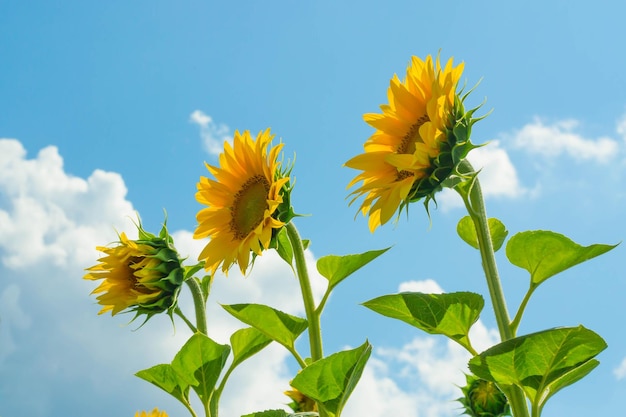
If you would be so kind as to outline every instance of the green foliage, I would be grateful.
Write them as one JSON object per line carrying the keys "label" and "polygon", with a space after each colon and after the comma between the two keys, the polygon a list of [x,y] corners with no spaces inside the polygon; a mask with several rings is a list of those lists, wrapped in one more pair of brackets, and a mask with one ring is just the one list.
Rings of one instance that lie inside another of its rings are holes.
{"label": "green foliage", "polygon": [[277,246],[276,249],[280,257],[288,264],[293,267],[293,259],[294,255],[292,246],[285,228],[281,228],[276,236],[276,242]]}
{"label": "green foliage", "polygon": [[231,367],[232,369],[267,346],[272,340],[255,328],[244,328],[238,330],[230,336],[230,340],[234,358]]}
{"label": "green foliage", "polygon": [[268,306],[259,304],[234,304],[232,305],[222,305],[223,308],[236,318],[258,330],[266,336],[284,346],[290,351],[294,350],[295,341],[298,337],[307,327],[307,320],[299,317],[293,316]]}
{"label": "green foliage", "polygon": [[137,372],[135,375],[140,378],[157,386],[183,403],[184,405],[189,406],[189,386],[184,375],[180,376],[179,375],[170,364],[162,364]]}
{"label": "green foliage", "polygon": [[506,392],[513,386],[520,386],[532,404],[533,416],[538,416],[547,400],[558,391],[582,378],[598,365],[598,361],[593,358],[607,347],[606,343],[599,335],[581,326],[551,329],[511,339],[496,345],[470,360],[469,368],[478,377],[495,383]]}
{"label": "green foliage", "polygon": [[230,347],[227,345],[221,345],[215,342],[205,335],[201,333],[196,333],[185,343],[172,362],[172,366],[176,372],[190,379],[189,383],[204,403],[208,403],[224,365],[230,352]]}
{"label": "green foliage", "polygon": [[135,375],[166,391],[187,406],[189,405],[189,387],[193,388],[204,403],[208,404],[216,383],[230,351],[230,347],[226,345],[220,345],[201,333],[196,333],[189,339],[177,354],[171,364],[161,364],[145,370],[140,371]]}
{"label": "green foliage", "polygon": [[386,295],[368,301],[362,304],[381,315],[401,320],[430,334],[439,334],[444,335],[457,342],[474,354],[474,350],[469,340],[469,331],[471,327],[477,320],[484,305],[484,300],[481,295],[469,292],[459,292],[443,294],[427,294],[415,292],[407,292],[398,294]]}
{"label": "green foliage", "polygon": [[374,250],[359,254],[354,254],[341,256],[333,255],[328,255],[321,258],[317,261],[317,268],[319,273],[323,276],[328,279],[329,283],[328,291],[329,291],[350,275],[376,258],[386,252],[389,248],[378,250]]}
{"label": "green foliage", "polygon": [[[470,216],[465,216],[457,223],[457,233],[465,242],[476,249],[479,249],[478,239],[474,223]],[[489,218],[488,223],[494,252],[498,251],[502,246],[508,234],[508,231],[503,223],[498,218]]]}
{"label": "green foliage", "polygon": [[584,247],[574,242],[565,236],[551,231],[539,231],[522,232],[515,235],[509,240],[506,249],[506,255],[511,263],[528,271],[531,275],[531,286],[536,286],[558,273],[583,262],[605,253],[618,245],[612,245],[596,244]]}
{"label": "green foliage", "polygon": [[288,417],[291,415],[286,412],[287,411],[281,410],[265,410],[267,411],[256,412],[242,416],[243,417]]}
{"label": "green foliage", "polygon": [[371,353],[371,345],[367,342],[357,348],[336,353],[312,363],[304,369],[291,381],[291,385],[305,395],[313,399],[332,417],[339,417],[350,395],[356,386]]}

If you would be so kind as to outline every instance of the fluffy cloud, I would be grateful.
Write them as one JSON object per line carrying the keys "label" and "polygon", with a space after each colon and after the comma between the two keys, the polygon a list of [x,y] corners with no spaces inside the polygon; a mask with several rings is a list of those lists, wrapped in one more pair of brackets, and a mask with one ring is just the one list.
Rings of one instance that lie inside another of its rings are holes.
{"label": "fluffy cloud", "polygon": [[200,110],[195,110],[190,116],[190,121],[200,127],[200,132],[205,149],[209,154],[218,155],[223,151],[223,146],[225,141],[231,141],[231,134],[228,126],[221,124],[216,124],[211,117]]}
{"label": "fluffy cloud", "polygon": [[[471,151],[468,156],[469,161],[475,169],[481,171],[479,177],[482,190],[485,198],[516,198],[528,194],[529,190],[522,186],[518,177],[517,172],[507,152],[501,145],[500,140],[493,140],[484,146]],[[442,208],[445,210],[458,207],[462,207],[463,203],[460,197],[455,191],[449,189],[445,189],[437,197],[437,201],[442,203]]]}
{"label": "fluffy cloud", "polygon": [[[515,132],[512,136],[512,142],[516,148],[525,150],[530,153],[550,158],[565,154],[578,161],[594,161],[600,163],[604,163],[610,160],[618,150],[618,142],[608,137],[601,137],[594,139],[585,137],[574,131],[579,127],[579,122],[575,120],[562,120],[549,125],[544,123],[541,119],[535,118],[533,122],[524,126],[521,130]],[[620,123],[618,130],[624,128]]]}
{"label": "fluffy cloud", "polygon": [[[129,316],[98,316],[99,307],[89,293],[96,285],[82,279],[84,268],[95,264],[99,254],[94,247],[117,240],[115,229],[136,236],[131,220],[135,216],[132,205],[126,198],[126,187],[120,175],[96,170],[86,179],[71,176],[64,171],[62,159],[55,147],[46,147],[30,160],[19,140],[3,139],[0,143],[0,282],[0,374],[12,377],[0,379],[3,415],[28,415],[33,417],[59,415],[132,415],[139,409],[164,408],[173,416],[185,413],[181,405],[153,386],[135,377],[134,372],[160,363],[169,362],[191,333],[180,323],[173,329],[167,317],[155,317],[137,331],[138,324],[128,325]],[[298,285],[290,268],[271,251],[258,258],[252,276],[242,277],[235,268],[228,278],[216,276],[208,312],[211,337],[224,344],[234,330],[243,326],[224,311],[218,303],[264,302],[292,314],[302,314]],[[288,369],[288,353],[279,345],[269,347],[234,372],[232,386],[225,391],[222,405],[227,415],[238,415],[265,408],[281,408],[287,401],[283,393],[293,372]],[[173,235],[180,252],[194,260],[204,243],[193,240],[190,231],[175,231]],[[315,273],[312,278],[315,296],[320,299],[326,281]],[[185,293],[181,296],[180,307],[192,315],[191,298]],[[308,262],[314,263],[313,254],[307,253]]]}
{"label": "fluffy cloud", "polygon": [[[98,307],[89,293],[95,285],[82,279],[84,268],[95,263],[98,256],[95,246],[116,240],[115,228],[135,236],[130,218],[134,217],[132,203],[126,199],[126,188],[119,174],[95,170],[87,179],[70,176],[63,170],[63,161],[55,147],[44,148],[31,160],[18,140],[0,141],[0,266],[0,374],[12,377],[0,379],[0,389],[3,393],[2,412],[8,415],[50,416],[55,415],[132,415],[136,410],[158,407],[174,415],[185,414],[182,406],[155,387],[135,377],[134,372],[160,363],[169,362],[191,333],[180,323],[173,330],[167,317],[155,317],[138,331],[136,324],[127,325],[130,317],[97,316]],[[461,384],[468,356],[461,348],[440,338],[423,336],[401,347],[387,346],[376,349],[345,412],[346,417],[368,416],[377,417],[399,414],[410,416],[450,416],[458,414],[456,403],[450,401],[459,395],[453,384]],[[224,344],[231,333],[242,325],[226,313],[218,304],[261,302],[293,314],[303,315],[298,284],[290,268],[272,251],[257,259],[252,275],[243,278],[235,267],[228,277],[216,275],[208,311],[210,336]],[[261,409],[283,407],[287,400],[283,393],[293,375],[293,360],[281,346],[271,345],[234,372],[222,398],[222,414],[235,416]],[[205,243],[193,239],[191,231],[172,232],[179,251],[193,261]],[[406,282],[399,289],[437,292],[442,290],[434,280]],[[493,334],[477,322],[472,338],[477,347],[488,343]],[[312,277],[315,296],[319,301],[326,281],[315,272]],[[179,303],[184,312],[192,314],[191,300],[185,291]],[[316,271],[314,254],[306,252],[311,271]]]}
{"label": "fluffy cloud", "polygon": [[626,114],[624,114],[617,122],[616,131],[621,137],[625,142],[626,140]]}
{"label": "fluffy cloud", "polygon": [[613,370],[614,376],[615,376],[617,380],[621,380],[625,378],[626,378],[626,358],[624,358],[620,364]]}

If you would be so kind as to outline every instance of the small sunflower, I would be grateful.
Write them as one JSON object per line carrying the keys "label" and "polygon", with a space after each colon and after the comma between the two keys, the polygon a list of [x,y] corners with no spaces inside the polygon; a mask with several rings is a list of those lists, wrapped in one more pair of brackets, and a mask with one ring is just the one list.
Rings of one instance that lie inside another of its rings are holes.
{"label": "small sunflower", "polygon": [[148,233],[138,224],[139,240],[131,240],[122,232],[116,245],[112,247],[96,247],[106,255],[98,260],[98,264],[87,269],[88,273],[83,277],[88,280],[103,280],[91,294],[97,294],[98,303],[104,306],[99,314],[109,312],[113,315],[126,311],[136,312],[136,317],[144,313],[148,320],[152,315],[166,311],[171,314],[176,305],[178,296],[184,277],[182,262],[173,246],[173,242],[164,225],[159,236]]}
{"label": "small sunflower", "polygon": [[259,133],[254,140],[248,130],[241,133],[235,132],[233,144],[225,143],[224,151],[219,158],[219,167],[206,164],[208,170],[216,179],[201,177],[196,195],[197,201],[207,206],[199,211],[197,215],[198,225],[194,233],[194,238],[199,239],[209,237],[210,239],[198,258],[205,261],[205,268],[213,274],[220,267],[225,274],[236,262],[244,275],[250,262],[250,252],[256,255],[261,255],[262,251],[270,248],[276,231],[285,225],[292,210],[283,203],[289,201],[289,170],[281,170],[281,163],[276,159],[283,145],[279,144],[270,148],[273,137],[268,129]]}
{"label": "small sunflower", "polygon": [[318,411],[316,402],[312,399],[301,393],[301,392],[294,388],[294,389],[283,392],[288,397],[293,401],[287,405],[296,413],[303,412]]}
{"label": "small sunflower", "polygon": [[168,417],[167,413],[164,411],[159,411],[158,408],[154,408],[151,412],[142,411],[140,412],[136,412],[135,417]]}
{"label": "small sunflower", "polygon": [[360,187],[351,193],[354,197],[351,203],[364,196],[360,209],[364,216],[369,216],[369,227],[371,231],[390,220],[392,216],[410,203],[425,197],[427,203],[441,187],[442,182],[452,174],[457,164],[474,147],[469,140],[469,130],[476,119],[471,119],[474,110],[465,113],[461,97],[457,93],[457,86],[463,70],[463,63],[454,67],[452,57],[442,68],[438,57],[434,62],[430,55],[424,60],[413,56],[403,82],[396,75],[391,79],[388,94],[389,103],[381,106],[382,114],[372,113],[364,115],[364,120],[377,130],[364,144],[365,152],[349,160],[345,165],[351,168],[363,171],[349,183],[348,188],[360,183]]}

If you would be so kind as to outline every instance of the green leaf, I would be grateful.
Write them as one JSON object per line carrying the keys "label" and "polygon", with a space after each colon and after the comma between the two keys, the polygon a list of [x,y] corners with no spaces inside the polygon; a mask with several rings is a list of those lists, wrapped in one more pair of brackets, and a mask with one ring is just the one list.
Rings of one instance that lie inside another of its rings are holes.
{"label": "green leaf", "polygon": [[242,416],[243,417],[288,417],[291,415],[286,412],[287,411],[281,410],[265,410],[267,411],[256,412]]}
{"label": "green leaf", "polygon": [[317,261],[317,268],[320,274],[329,280],[329,290],[334,287],[340,282],[362,267],[390,249],[389,247],[384,249],[369,251],[364,253],[340,256],[334,255],[328,255],[321,258]]}
{"label": "green leaf", "polygon": [[[457,223],[457,232],[461,239],[476,249],[479,249],[478,239],[475,226],[470,216],[465,216]],[[502,246],[508,234],[508,231],[503,223],[496,218],[489,218],[488,223],[494,252],[499,250]]]}
{"label": "green leaf", "polygon": [[371,352],[371,345],[367,342],[357,348],[336,353],[312,363],[301,371],[291,382],[292,387],[321,404],[331,417],[339,417],[342,410],[360,378]]}
{"label": "green leaf", "polygon": [[170,364],[160,364],[144,370],[139,371],[134,375],[149,382],[162,389],[186,405],[189,405],[189,399],[188,395],[189,391],[189,384],[182,378],[178,374]]}
{"label": "green leaf", "polygon": [[241,321],[257,329],[266,336],[293,351],[295,341],[300,334],[307,328],[307,321],[302,318],[290,315],[265,305],[257,304],[234,304],[221,306],[232,315]]}
{"label": "green leaf", "polygon": [[280,257],[291,266],[293,261],[293,249],[291,243],[287,234],[286,228],[281,228],[278,233],[276,237],[277,247],[276,249]]}
{"label": "green leaf", "polygon": [[257,353],[271,343],[272,340],[255,328],[243,328],[245,329],[240,329],[231,335],[230,340],[234,359],[231,368],[234,368],[247,359]]}
{"label": "green leaf", "polygon": [[534,410],[533,415],[538,415],[548,399],[558,391],[582,378],[598,365],[598,361],[593,358],[607,347],[605,341],[591,330],[580,326],[574,327],[552,329],[508,340],[496,345],[470,360],[469,368],[477,377],[497,383],[505,390],[514,385],[521,387],[529,399]]}
{"label": "green leaf", "polygon": [[172,367],[181,378],[187,383],[193,387],[203,403],[207,404],[215,387],[216,383],[230,353],[230,347],[227,345],[221,345],[215,342],[205,335],[200,333],[196,333],[189,339],[177,354],[172,362]]}
{"label": "green leaf", "polygon": [[558,273],[578,264],[605,253],[618,245],[612,245],[596,244],[585,247],[574,242],[565,236],[554,232],[553,231],[528,231],[519,233],[513,236],[509,241],[506,248],[506,255],[511,263],[528,271],[531,275],[531,285],[536,286]]}
{"label": "green leaf", "polygon": [[477,320],[484,305],[484,300],[481,295],[469,292],[460,292],[441,294],[427,294],[415,292],[406,292],[398,294],[385,295],[363,303],[367,308],[385,316],[401,320],[430,334],[442,334],[454,340],[469,350],[473,351],[468,336],[470,328]]}

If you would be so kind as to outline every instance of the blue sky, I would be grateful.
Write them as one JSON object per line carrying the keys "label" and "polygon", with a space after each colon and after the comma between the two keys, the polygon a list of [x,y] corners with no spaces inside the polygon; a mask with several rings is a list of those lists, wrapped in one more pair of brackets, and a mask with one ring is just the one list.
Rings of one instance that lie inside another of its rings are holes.
{"label": "blue sky", "polygon": [[[463,78],[470,86],[483,79],[468,101],[494,113],[474,127],[473,142],[492,142],[470,156],[475,165],[484,166],[482,182],[487,193],[488,214],[500,218],[512,232],[550,228],[582,244],[622,242],[626,235],[623,213],[626,202],[626,102],[624,5],[617,1],[592,2],[374,2],[252,2],[161,1],[51,2],[0,1],[0,238],[0,416],[133,415],[136,410],[163,407],[171,416],[186,415],[173,400],[131,374],[157,363],[168,362],[188,336],[180,324],[174,334],[166,318],[155,318],[138,332],[125,325],[127,317],[98,316],[91,285],[80,277],[98,256],[94,246],[115,240],[115,230],[132,230],[128,216],[137,210],[147,229],[157,231],[165,208],[181,254],[195,255],[203,244],[190,238],[199,206],[194,199],[196,182],[205,173],[204,162],[216,163],[214,148],[237,129],[257,132],[268,127],[285,143],[285,156],[296,155],[294,209],[313,216],[296,220],[302,236],[312,239],[310,261],[329,253],[354,253],[393,245],[393,249],[337,288],[322,319],[325,349],[329,353],[370,340],[376,350],[345,416],[354,417],[366,410],[371,417],[399,414],[415,417],[456,416],[454,383],[462,383],[463,353],[440,338],[431,338],[407,326],[378,316],[358,305],[367,299],[405,289],[486,292],[477,253],[456,237],[455,226],[463,211],[451,193],[442,194],[430,223],[419,203],[395,226],[387,225],[371,234],[363,217],[354,218],[355,207],[348,207],[345,187],[355,173],[341,165],[359,152],[372,130],[361,118],[385,102],[389,80],[395,72],[402,76],[412,55],[438,54],[466,62]],[[600,355],[601,365],[589,377],[550,400],[543,415],[611,415],[621,408],[626,389],[626,342],[620,318],[626,314],[622,246],[606,255],[553,278],[534,295],[520,330],[525,333],[561,325],[584,325],[604,336],[610,347]],[[246,280],[235,273],[217,280],[210,306],[212,336],[223,341],[238,324],[220,312],[217,303],[262,302],[301,314],[291,274],[269,252]],[[283,405],[282,393],[296,369],[284,351],[273,346],[248,367],[242,367],[225,397],[224,416]],[[500,269],[510,310],[515,311],[528,283],[525,273],[509,265],[500,253]],[[485,348],[494,338],[495,321],[487,308],[476,331]]]}

